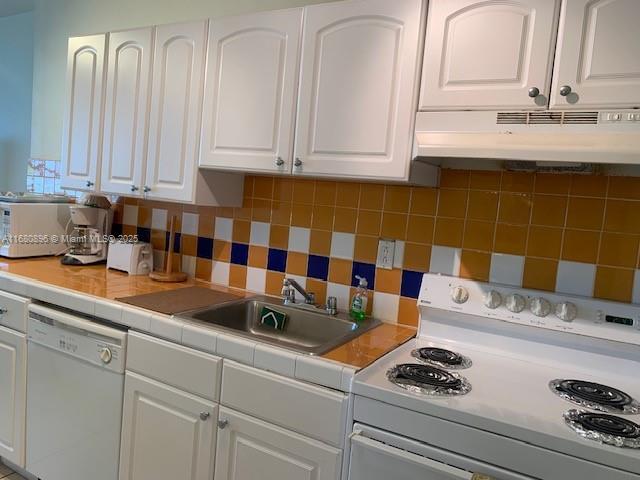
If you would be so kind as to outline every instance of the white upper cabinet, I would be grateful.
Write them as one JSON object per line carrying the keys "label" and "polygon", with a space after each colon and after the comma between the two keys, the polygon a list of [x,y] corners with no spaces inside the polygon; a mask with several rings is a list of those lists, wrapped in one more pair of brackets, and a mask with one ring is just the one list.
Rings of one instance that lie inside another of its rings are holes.
{"label": "white upper cabinet", "polygon": [[291,9],[211,20],[210,30],[200,164],[205,167],[270,172],[291,172],[293,138],[295,123],[295,112],[303,9]]}
{"label": "white upper cabinet", "polygon": [[164,199],[193,202],[196,187],[198,156],[201,120],[207,28],[207,21],[158,26],[156,29],[149,129],[148,152],[146,166],[146,177],[143,191],[151,196]]}
{"label": "white upper cabinet", "polygon": [[110,34],[106,89],[101,189],[107,192],[123,194],[136,193],[142,188],[146,147],[148,100],[150,89],[152,53],[152,27],[134,30],[119,32]]}
{"label": "white upper cabinet", "polygon": [[62,156],[62,187],[80,190],[94,190],[99,188],[98,183],[100,164],[102,129],[101,121],[102,113],[105,53],[107,41],[106,34],[70,38],[68,44],[66,97],[67,101],[63,129]]}
{"label": "white upper cabinet", "polygon": [[420,110],[449,110],[515,108],[530,109],[543,108],[547,106],[560,0],[430,0],[428,12],[420,106]]}
{"label": "white upper cabinet", "polygon": [[617,107],[622,108],[640,107],[640,0],[564,0],[562,6],[551,101],[551,106],[564,109],[571,108]]}
{"label": "white upper cabinet", "polygon": [[425,15],[423,0],[353,0],[307,7],[304,20],[301,74],[295,147],[294,174],[323,176],[337,176],[403,180],[408,177],[413,135],[413,122],[417,100],[416,81],[423,23]]}

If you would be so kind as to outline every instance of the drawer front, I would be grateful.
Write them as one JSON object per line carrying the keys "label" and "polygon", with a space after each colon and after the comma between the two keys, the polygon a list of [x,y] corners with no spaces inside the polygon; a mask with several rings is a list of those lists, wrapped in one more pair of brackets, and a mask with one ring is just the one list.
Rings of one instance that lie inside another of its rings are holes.
{"label": "drawer front", "polygon": [[231,408],[341,448],[344,442],[348,401],[348,397],[341,393],[297,381],[229,361],[225,361],[223,373],[221,403]]}
{"label": "drawer front", "polygon": [[201,352],[179,345],[135,332],[130,332],[128,341],[127,364],[127,370],[135,372],[185,391],[216,402],[219,398],[222,360],[218,357]]}
{"label": "drawer front", "polygon": [[26,334],[27,315],[28,317],[27,307],[29,303],[28,299],[21,297],[2,291],[0,291],[0,325]]}

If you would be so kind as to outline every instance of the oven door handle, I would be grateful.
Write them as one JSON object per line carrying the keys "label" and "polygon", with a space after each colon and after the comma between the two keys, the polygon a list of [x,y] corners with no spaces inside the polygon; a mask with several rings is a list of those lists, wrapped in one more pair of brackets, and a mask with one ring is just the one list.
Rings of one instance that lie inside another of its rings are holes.
{"label": "oven door handle", "polygon": [[355,431],[351,439],[354,443],[359,444],[363,447],[368,449],[377,451],[386,455],[390,455],[421,466],[438,473],[446,475],[446,478],[458,480],[495,480],[493,477],[460,469],[447,464],[430,459],[389,445],[366,437],[359,431]]}

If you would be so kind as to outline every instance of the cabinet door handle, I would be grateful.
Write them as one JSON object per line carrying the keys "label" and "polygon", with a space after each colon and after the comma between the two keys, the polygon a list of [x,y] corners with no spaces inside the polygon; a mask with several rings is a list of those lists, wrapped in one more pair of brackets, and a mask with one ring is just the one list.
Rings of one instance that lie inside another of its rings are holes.
{"label": "cabinet door handle", "polygon": [[540,93],[540,92],[539,88],[535,87],[531,87],[528,91],[528,93],[529,97],[534,98],[538,97]]}
{"label": "cabinet door handle", "polygon": [[565,97],[569,95],[572,91],[572,89],[570,86],[566,85],[561,87],[559,92],[561,96]]}
{"label": "cabinet door handle", "polygon": [[8,310],[5,308],[0,307],[0,315],[4,315],[4,314],[8,313]]}
{"label": "cabinet door handle", "polygon": [[200,415],[200,419],[204,421],[205,421],[210,417],[210,413],[208,412],[201,412]]}
{"label": "cabinet door handle", "polygon": [[86,183],[86,187],[90,187],[94,186],[94,182],[88,180]]}
{"label": "cabinet door handle", "polygon": [[297,167],[301,167],[303,163],[301,159],[298,157],[297,156],[294,162],[294,166]]}
{"label": "cabinet door handle", "polygon": [[139,187],[135,186],[136,185],[131,185],[130,190],[132,191],[130,192],[135,192],[139,190]]}
{"label": "cabinet door handle", "polygon": [[277,157],[276,162],[275,160],[275,165],[278,167],[280,167],[284,165],[285,163],[282,157]]}
{"label": "cabinet door handle", "polygon": [[219,429],[224,429],[228,426],[229,422],[229,421],[225,419],[226,420],[220,420],[218,421],[218,425]]}
{"label": "cabinet door handle", "polygon": [[144,186],[143,188],[143,192],[146,193],[150,192],[151,190],[151,188],[147,186]]}

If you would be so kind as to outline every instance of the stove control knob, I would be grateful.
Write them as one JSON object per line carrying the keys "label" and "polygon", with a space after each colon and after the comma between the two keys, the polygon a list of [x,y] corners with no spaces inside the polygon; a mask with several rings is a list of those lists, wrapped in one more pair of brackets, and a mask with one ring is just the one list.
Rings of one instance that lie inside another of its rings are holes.
{"label": "stove control knob", "polygon": [[468,300],[469,296],[468,291],[464,287],[460,286],[456,286],[451,289],[451,299],[457,304],[464,304]]}
{"label": "stove control knob", "polygon": [[570,302],[563,302],[556,305],[555,310],[555,315],[561,320],[565,322],[572,322],[577,316],[577,309],[576,305]]}
{"label": "stove control knob", "polygon": [[516,294],[510,294],[506,297],[506,301],[505,303],[508,310],[513,313],[519,313],[523,311],[526,305],[526,300],[522,295]]}
{"label": "stove control knob", "polygon": [[540,317],[546,317],[551,311],[551,305],[549,301],[541,297],[537,297],[533,299],[532,298],[530,306],[531,311],[535,316]]}
{"label": "stove control knob", "polygon": [[502,297],[500,293],[494,290],[491,290],[485,294],[484,299],[484,304],[487,308],[491,309],[495,309],[499,307],[502,303]]}
{"label": "stove control knob", "polygon": [[104,364],[108,364],[111,362],[112,358],[112,354],[111,350],[107,347],[101,349],[99,354],[101,359]]}

